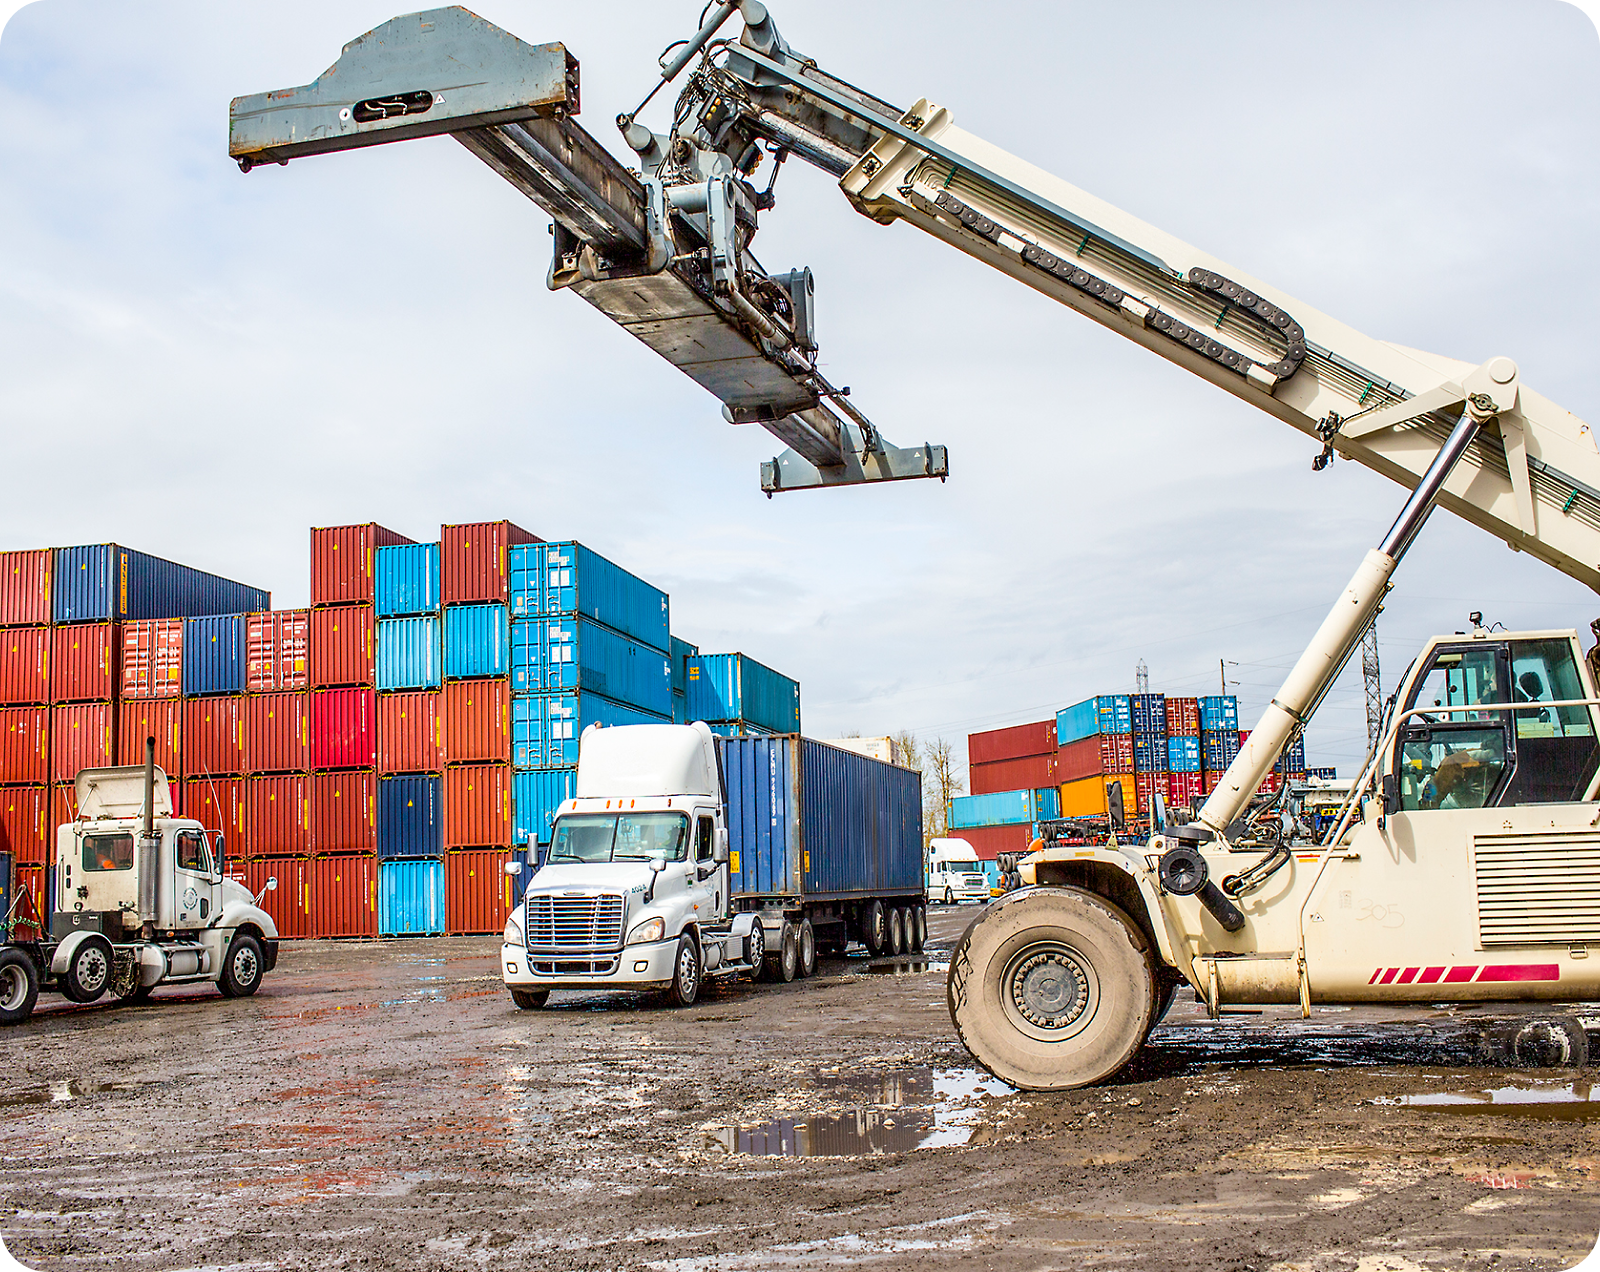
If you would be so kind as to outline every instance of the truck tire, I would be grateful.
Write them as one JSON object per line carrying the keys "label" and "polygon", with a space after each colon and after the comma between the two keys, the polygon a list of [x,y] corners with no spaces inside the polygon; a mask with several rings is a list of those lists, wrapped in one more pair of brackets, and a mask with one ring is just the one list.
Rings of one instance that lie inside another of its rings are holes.
{"label": "truck tire", "polygon": [[988,908],[962,935],[953,953],[947,984],[947,1003],[954,1026],[965,1046],[985,1068],[1012,1086],[1030,1090],[1062,1090],[1104,1082],[1127,1065],[1142,1045],[1155,1009],[1156,976],[1143,938],[1131,920],[1104,899],[1075,888],[1037,888],[1010,895]]}
{"label": "truck tire", "polygon": [[96,934],[90,936],[77,946],[61,979],[62,993],[72,1001],[85,1004],[94,1002],[102,996],[110,985],[113,962],[113,954],[110,943],[102,936]]}
{"label": "truck tire", "polygon": [[753,925],[750,933],[745,942],[745,960],[750,966],[749,976],[753,984],[765,979],[767,968],[765,929],[758,918]]}
{"label": "truck tire", "polygon": [[698,999],[702,981],[701,959],[698,947],[692,935],[686,932],[680,938],[674,964],[674,975],[667,993],[669,1001],[674,1007],[691,1007]]}
{"label": "truck tire", "polygon": [[127,993],[119,995],[119,1002],[124,1005],[138,1005],[148,1002],[156,986],[150,985],[136,984],[134,988]]}
{"label": "truck tire", "polygon": [[944,905],[951,906],[955,904],[955,897],[951,888],[947,885],[944,895]]}
{"label": "truck tire", "polygon": [[788,983],[794,981],[798,967],[798,944],[794,926],[786,920],[781,931],[778,951],[768,955],[768,979],[773,979]]}
{"label": "truck tire", "polygon": [[527,1011],[543,1008],[546,1004],[550,995],[550,990],[530,990],[514,988],[510,990],[510,994],[516,1007],[520,1010]]}
{"label": "truck tire", "polygon": [[233,939],[225,955],[217,986],[223,995],[230,998],[246,997],[254,994],[261,984],[265,970],[264,954],[258,939],[247,933],[238,933]]}
{"label": "truck tire", "polygon": [[914,939],[911,947],[914,952],[920,953],[924,950],[926,939],[926,909],[920,905],[913,908],[911,912],[913,917],[914,927]]}
{"label": "truck tire", "polygon": [[897,957],[905,952],[904,909],[895,906],[888,911],[888,954]]}
{"label": "truck tire", "polygon": [[39,972],[31,957],[22,949],[0,949],[0,1026],[20,1024],[30,1017],[37,1001],[39,990]]}
{"label": "truck tire", "polygon": [[814,930],[810,918],[803,918],[798,926],[796,939],[797,959],[797,970],[800,977],[809,978],[815,974],[817,961]]}
{"label": "truck tire", "polygon": [[863,942],[871,955],[878,956],[884,953],[888,942],[887,919],[885,909],[881,901],[875,899],[869,902],[863,916]]}

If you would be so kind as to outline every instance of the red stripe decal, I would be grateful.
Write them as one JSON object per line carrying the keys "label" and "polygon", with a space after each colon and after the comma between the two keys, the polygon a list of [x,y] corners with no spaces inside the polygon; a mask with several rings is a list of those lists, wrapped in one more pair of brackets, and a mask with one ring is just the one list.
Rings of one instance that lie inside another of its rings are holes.
{"label": "red stripe decal", "polygon": [[1369,985],[1376,983],[1383,970],[1381,967],[1376,969],[1369,980]]}
{"label": "red stripe decal", "polygon": [[1396,968],[1388,968],[1379,982],[1382,985],[1388,985],[1393,981],[1400,969]]}
{"label": "red stripe decal", "polygon": [[1446,970],[1444,967],[1430,967],[1423,970],[1417,980],[1417,984],[1430,984],[1438,982]]}
{"label": "red stripe decal", "polygon": [[1398,984],[1409,984],[1416,978],[1419,968],[1411,967],[1404,970],[1395,983]]}
{"label": "red stripe decal", "polygon": [[1470,982],[1478,970],[1477,966],[1452,967],[1444,977],[1445,984]]}
{"label": "red stripe decal", "polygon": [[1479,983],[1496,982],[1559,981],[1559,966],[1554,964],[1542,965],[1497,965],[1484,967],[1478,979]]}

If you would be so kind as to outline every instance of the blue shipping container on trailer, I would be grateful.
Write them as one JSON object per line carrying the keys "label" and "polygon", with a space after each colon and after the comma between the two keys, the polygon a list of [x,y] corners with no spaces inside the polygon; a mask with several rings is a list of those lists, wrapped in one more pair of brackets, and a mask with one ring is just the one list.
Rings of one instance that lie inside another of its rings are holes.
{"label": "blue shipping container on trailer", "polygon": [[606,726],[671,723],[665,715],[654,713],[595,694],[581,692],[512,697],[512,765],[518,769],[559,768],[577,764],[582,729],[596,723]]}
{"label": "blue shipping container on trailer", "polygon": [[517,620],[511,626],[511,680],[513,693],[528,694],[562,691],[586,690],[669,717],[672,710],[669,656],[587,618],[574,617],[559,619]]}
{"label": "blue shipping container on trailer", "polygon": [[1081,702],[1057,712],[1056,721],[1057,746],[1064,746],[1074,741],[1098,734],[1127,734],[1133,730],[1129,695],[1102,695]]}
{"label": "blue shipping container on trailer", "polygon": [[445,931],[445,888],[444,863],[439,860],[380,861],[378,873],[378,930],[380,936],[421,935],[440,935]]}
{"label": "blue shipping container on trailer", "polygon": [[510,602],[513,615],[520,619],[584,616],[664,652],[669,652],[669,595],[581,544],[569,541],[512,546],[508,556]]}
{"label": "blue shipping container on trailer", "polygon": [[376,625],[376,689],[391,690],[440,687],[442,681],[440,619],[432,616],[379,619]]}
{"label": "blue shipping container on trailer", "polygon": [[508,607],[499,603],[450,606],[444,612],[443,639],[443,672],[447,679],[505,676],[510,670]]}
{"label": "blue shipping container on trailer", "polygon": [[243,693],[246,686],[247,656],[247,616],[242,614],[185,619],[182,670],[182,692],[185,697]]}
{"label": "blue shipping container on trailer", "polygon": [[376,614],[380,617],[411,615],[437,612],[441,607],[441,567],[440,548],[437,542],[380,547],[376,549],[374,559],[374,589]]}
{"label": "blue shipping container on trailer", "polygon": [[415,858],[438,857],[443,853],[443,808],[440,777],[436,775],[415,775],[383,778],[378,783],[377,819],[377,849],[380,858]]}
{"label": "blue shipping container on trailer", "polygon": [[799,896],[816,899],[923,894],[921,778],[917,773],[792,734],[780,737],[723,739],[718,742],[728,803],[731,885],[736,895]]}
{"label": "blue shipping container on trailer", "polygon": [[1199,698],[1200,725],[1202,732],[1213,731],[1238,730],[1238,715],[1237,698],[1232,695],[1215,695]]}
{"label": "blue shipping container on trailer", "polygon": [[201,616],[265,611],[271,609],[271,593],[112,543],[53,549],[51,584],[52,616],[55,623]]}
{"label": "blue shipping container on trailer", "polygon": [[1033,822],[1058,816],[1059,794],[1054,788],[1044,788],[1045,795],[1055,796],[1054,800],[1044,801],[1040,799],[1041,792],[1030,789],[955,797],[951,799],[948,825],[952,830]]}
{"label": "blue shipping container on trailer", "polygon": [[[722,738],[759,737],[771,737],[778,736],[777,732],[743,722],[710,722],[708,726],[713,735]],[[690,718],[683,721],[674,721],[680,723],[691,723]]]}
{"label": "blue shipping container on trailer", "polygon": [[515,772],[513,779],[513,844],[546,844],[550,842],[555,811],[563,801],[575,797],[576,767]]}
{"label": "blue shipping container on trailer", "polygon": [[687,660],[686,703],[689,720],[744,722],[776,734],[795,733],[801,729],[799,683],[740,653],[695,655]]}

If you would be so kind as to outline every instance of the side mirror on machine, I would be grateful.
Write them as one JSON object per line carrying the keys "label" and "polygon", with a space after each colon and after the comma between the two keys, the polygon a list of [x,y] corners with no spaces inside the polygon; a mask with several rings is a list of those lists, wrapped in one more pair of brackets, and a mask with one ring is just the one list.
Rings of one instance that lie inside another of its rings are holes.
{"label": "side mirror on machine", "polygon": [[1382,776],[1381,786],[1382,798],[1382,809],[1385,816],[1394,814],[1400,810],[1400,798],[1398,778],[1394,773],[1387,773]]}

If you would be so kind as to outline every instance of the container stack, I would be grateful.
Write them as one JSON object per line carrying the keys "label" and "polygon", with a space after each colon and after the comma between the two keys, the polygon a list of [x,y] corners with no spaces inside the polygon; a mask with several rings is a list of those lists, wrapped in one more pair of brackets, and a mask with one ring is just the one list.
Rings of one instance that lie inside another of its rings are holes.
{"label": "container stack", "polygon": [[1120,798],[1125,817],[1135,816],[1134,736],[1129,695],[1103,695],[1088,699],[1058,712],[1054,723],[1059,746],[1055,766],[1060,786],[1062,817],[1108,817],[1113,800]]}
{"label": "container stack", "polygon": [[706,721],[715,735],[723,737],[757,737],[800,732],[800,696],[798,683],[742,653],[696,654],[686,660],[685,704],[688,720]]}
{"label": "container stack", "polygon": [[1046,721],[971,735],[969,754],[969,787],[974,795],[1054,786],[1061,780],[1056,772],[1058,738],[1056,721]]}

